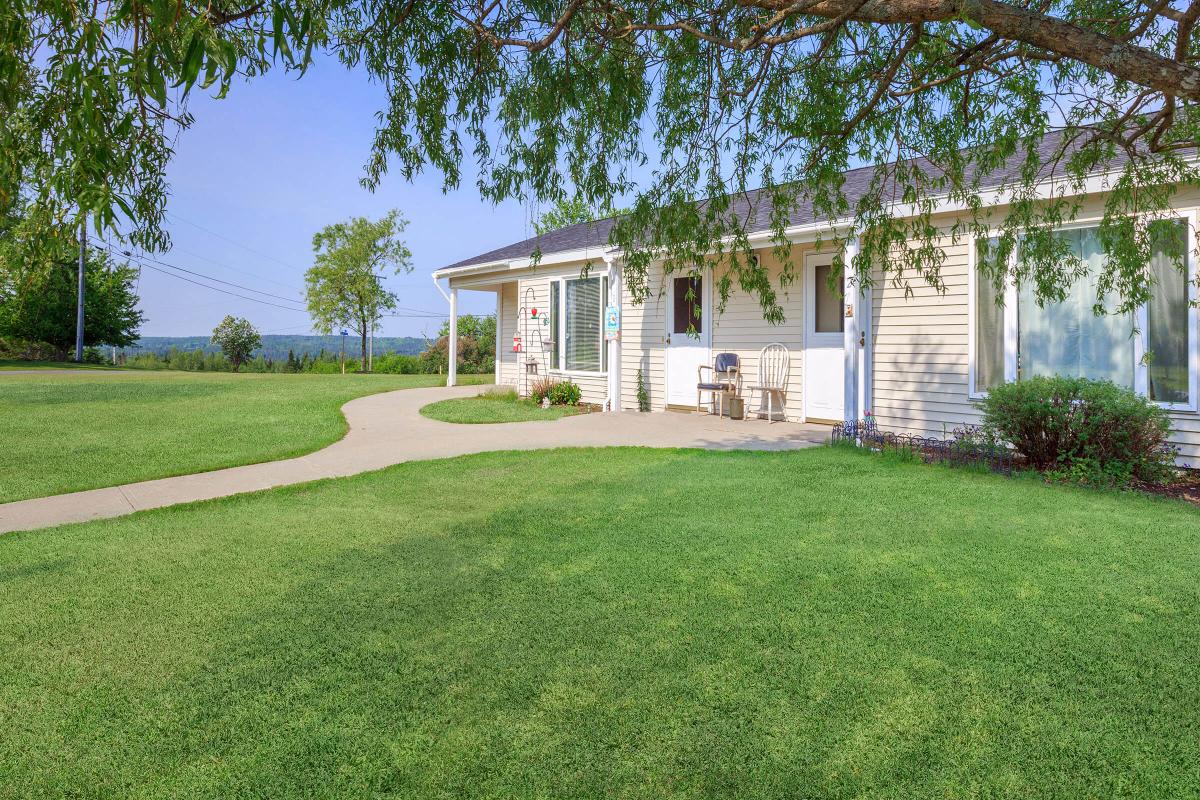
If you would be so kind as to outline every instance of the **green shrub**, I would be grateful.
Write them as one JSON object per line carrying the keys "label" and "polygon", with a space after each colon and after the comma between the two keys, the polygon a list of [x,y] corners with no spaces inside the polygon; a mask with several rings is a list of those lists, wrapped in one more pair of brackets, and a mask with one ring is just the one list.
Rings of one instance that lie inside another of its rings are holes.
{"label": "green shrub", "polygon": [[993,388],[983,403],[985,426],[1023,455],[1031,466],[1056,478],[1087,484],[1120,485],[1134,478],[1155,484],[1168,480],[1173,472],[1175,451],[1166,443],[1170,421],[1162,408],[1131,390],[1109,382],[1070,377],[1035,377]]}
{"label": "green shrub", "polygon": [[646,412],[650,411],[650,403],[649,396],[642,370],[639,368],[637,372],[637,389],[636,393],[639,412]]}
{"label": "green shrub", "polygon": [[552,405],[578,405],[581,399],[581,390],[578,385],[570,381],[558,381],[549,377],[541,377],[532,384],[530,391],[530,399],[540,405],[544,398],[548,397]]}
{"label": "green shrub", "polygon": [[578,405],[581,399],[581,390],[578,385],[570,381],[563,381],[553,385],[550,389],[548,393],[549,398],[552,405],[564,405],[573,406]]}
{"label": "green shrub", "polygon": [[393,374],[416,374],[421,372],[421,362],[417,356],[398,353],[388,353],[374,358],[372,367],[374,372]]}
{"label": "green shrub", "polygon": [[530,387],[530,399],[540,405],[544,399],[549,395],[551,391],[558,383],[555,379],[547,376],[536,378]]}

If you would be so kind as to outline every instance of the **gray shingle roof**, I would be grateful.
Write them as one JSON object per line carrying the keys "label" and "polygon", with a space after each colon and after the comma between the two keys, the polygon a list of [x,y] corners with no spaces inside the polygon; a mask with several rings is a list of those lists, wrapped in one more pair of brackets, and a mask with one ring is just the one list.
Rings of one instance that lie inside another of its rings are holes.
{"label": "gray shingle roof", "polygon": [[[538,249],[544,255],[587,248],[605,249],[608,245],[610,232],[617,218],[613,217],[593,222],[575,224],[524,240],[448,265],[442,269],[453,269],[508,260],[530,258]],[[865,194],[878,167],[870,166],[850,170],[844,173],[843,192],[852,207]],[[757,212],[765,193],[761,189],[748,192],[734,201],[733,210],[738,218],[750,218],[750,231],[755,233],[769,229],[769,222],[756,227]],[[1024,160],[1023,153],[1019,151],[998,169],[987,175],[980,185],[1000,186],[1015,178]],[[788,227],[811,224],[823,221],[808,201],[803,201],[789,214]],[[1044,164],[1052,156],[1060,141],[1059,135],[1053,133],[1044,137],[1037,147]],[[921,158],[916,163],[932,175],[937,167]],[[1051,167],[1047,165],[1044,170],[1048,179]],[[1123,158],[1109,168],[1121,166]],[[770,216],[763,214],[764,221]]]}

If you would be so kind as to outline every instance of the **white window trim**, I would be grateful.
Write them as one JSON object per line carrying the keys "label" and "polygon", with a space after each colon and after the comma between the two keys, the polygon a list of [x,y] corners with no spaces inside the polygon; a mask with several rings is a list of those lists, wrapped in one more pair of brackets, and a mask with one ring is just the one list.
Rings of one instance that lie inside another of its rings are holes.
{"label": "white window trim", "polygon": [[[1198,307],[1196,238],[1200,225],[1196,210],[1173,211],[1172,216],[1184,220],[1188,229],[1186,257],[1187,270],[1188,308],[1189,403],[1156,403],[1167,411],[1196,412],[1200,406],[1200,326],[1197,318],[1200,313]],[[989,393],[976,391],[976,361],[977,251],[978,242],[982,237],[971,237],[969,243],[968,272],[968,397],[972,400],[984,400]],[[1018,296],[1016,284],[1006,280],[1004,302],[1004,382],[1017,381],[1018,369]],[[1142,305],[1135,312],[1136,335],[1134,341],[1134,391],[1143,396],[1147,396],[1149,367],[1143,363],[1148,325],[1148,306]],[[1094,227],[1102,221],[1101,216],[1089,216],[1060,226],[1059,230],[1067,230]],[[1015,251],[1009,261],[1016,259]]]}
{"label": "white window trim", "polygon": [[553,331],[555,338],[555,351],[558,357],[559,368],[552,368],[547,371],[551,374],[566,377],[595,378],[608,376],[608,370],[574,370],[566,368],[565,336],[566,324],[566,283],[581,280],[601,280],[600,324],[599,328],[600,354],[602,365],[606,357],[607,343],[604,338],[604,310],[608,299],[604,294],[604,279],[612,280],[606,272],[584,276],[574,275],[551,278],[549,282],[559,284],[558,296],[558,321],[562,328],[562,335],[557,331]]}

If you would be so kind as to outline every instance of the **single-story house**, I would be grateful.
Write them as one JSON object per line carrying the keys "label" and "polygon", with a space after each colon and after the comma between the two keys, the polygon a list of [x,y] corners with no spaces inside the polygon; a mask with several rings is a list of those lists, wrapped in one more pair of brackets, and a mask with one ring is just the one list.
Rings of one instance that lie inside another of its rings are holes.
{"label": "single-story house", "polygon": [[[1069,374],[1112,379],[1156,400],[1169,410],[1182,462],[1200,463],[1200,415],[1198,411],[1200,352],[1197,328],[1195,248],[1200,187],[1185,186],[1174,197],[1182,236],[1187,236],[1188,281],[1165,256],[1148,265],[1159,281],[1154,300],[1135,317],[1094,316],[1095,283],[1080,280],[1064,302],[1039,308],[1031,292],[1008,286],[1003,307],[997,305],[991,281],[975,279],[976,241],[951,239],[950,230],[963,208],[945,200],[939,204],[935,223],[945,234],[944,291],[915,283],[910,294],[882,280],[864,291],[847,284],[840,295],[828,287],[833,252],[815,245],[833,229],[845,230],[849,220],[821,219],[804,206],[793,215],[786,231],[799,279],[780,292],[786,319],[780,324],[767,323],[755,298],[735,291],[723,313],[713,316],[713,283],[721,268],[719,262],[697,278],[651,271],[651,299],[636,305],[623,296],[621,254],[608,244],[612,220],[574,225],[503,247],[437,270],[433,279],[448,281],[453,337],[459,290],[494,292],[497,318],[496,381],[526,392],[538,376],[569,378],[581,386],[584,401],[612,410],[636,410],[640,371],[652,411],[696,406],[697,368],[721,352],[737,352],[748,381],[753,381],[761,348],[777,341],[788,348],[790,363],[784,414],[791,421],[832,422],[857,418],[869,410],[884,430],[942,437],[960,426],[980,421],[977,401],[996,383],[1034,374]],[[1096,174],[1084,188],[1082,213],[1061,231],[1082,258],[1099,262],[1103,257],[1096,234],[1110,175]],[[750,239],[762,263],[778,276],[780,268],[767,225]],[[846,173],[845,191],[850,198],[870,180],[870,167]],[[619,337],[605,340],[605,306],[619,308]],[[1043,189],[1062,194],[1062,183],[1050,178]],[[996,193],[991,204],[1001,210],[1005,199]],[[686,334],[690,322],[698,325],[699,336]]]}

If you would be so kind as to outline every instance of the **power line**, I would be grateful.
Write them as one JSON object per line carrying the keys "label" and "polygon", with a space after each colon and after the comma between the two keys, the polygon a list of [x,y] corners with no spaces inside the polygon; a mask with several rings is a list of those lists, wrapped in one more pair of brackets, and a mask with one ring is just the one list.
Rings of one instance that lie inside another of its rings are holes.
{"label": "power line", "polygon": [[[256,289],[201,273],[178,266],[148,255],[137,256],[153,262],[159,265],[184,272],[201,278],[273,298],[303,305],[303,301],[288,297],[282,296]],[[122,251],[125,256],[134,257],[130,251]]]}
{"label": "power line", "polygon": [[298,291],[295,287],[289,283],[283,282],[261,274],[255,273],[240,267],[234,267],[210,257],[173,244],[172,247],[172,252],[177,251],[205,261],[224,269],[247,276],[257,278],[285,288],[294,292]]}
{"label": "power line", "polygon": [[283,261],[272,255],[265,253],[203,226],[180,217],[175,212],[168,212],[167,216],[173,219],[187,224],[218,238],[242,248],[261,257],[266,258],[294,270],[299,270],[295,266]]}
{"label": "power line", "polygon": [[196,281],[186,277],[147,263],[142,266],[201,287],[205,288],[242,299],[299,313],[307,313],[306,309],[300,309],[271,302],[257,298],[247,296]]}
{"label": "power line", "polygon": [[[139,265],[156,271],[162,274],[182,280],[195,285],[235,297],[270,306],[301,313],[308,313],[306,309],[295,308],[240,294],[194,280],[159,267],[151,263],[145,263],[139,262]],[[395,314],[383,315],[388,317],[401,318],[434,319],[441,318],[437,315],[424,313],[420,314]],[[136,260],[138,256],[129,256]]]}
{"label": "power line", "polygon": [[[307,313],[307,309],[290,307],[243,295],[186,278],[162,268],[180,271],[200,278],[298,305],[304,305],[303,301],[259,290],[175,265],[145,254],[136,254],[127,250],[116,250],[108,243],[104,241],[105,249],[115,255],[122,255],[135,261],[139,267],[146,267],[167,275],[181,279],[193,284],[229,295],[275,307]],[[431,319],[444,319],[449,315],[427,310],[401,306],[395,308],[408,313],[396,314],[384,314],[380,316],[394,318]]]}

